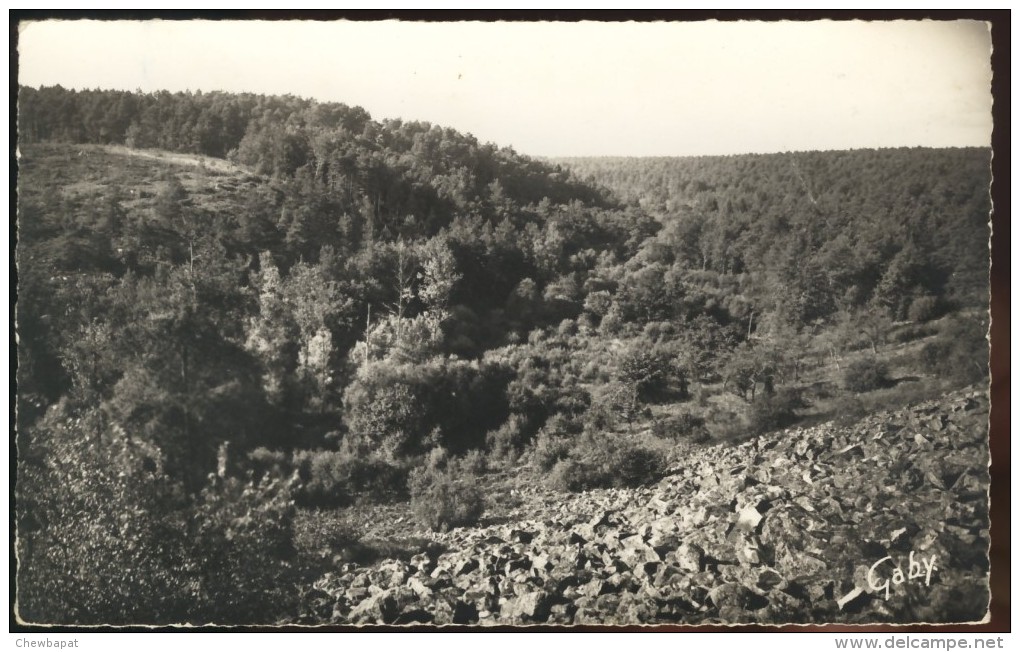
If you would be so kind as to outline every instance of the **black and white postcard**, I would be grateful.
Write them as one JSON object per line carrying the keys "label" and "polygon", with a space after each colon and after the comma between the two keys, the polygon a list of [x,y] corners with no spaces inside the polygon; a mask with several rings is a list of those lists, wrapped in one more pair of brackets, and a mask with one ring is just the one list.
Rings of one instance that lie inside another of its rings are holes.
{"label": "black and white postcard", "polygon": [[989,614],[989,255],[992,167],[992,40],[988,22],[968,20],[189,20],[29,19],[17,33],[17,337],[16,618],[25,625],[495,626],[980,623]]}

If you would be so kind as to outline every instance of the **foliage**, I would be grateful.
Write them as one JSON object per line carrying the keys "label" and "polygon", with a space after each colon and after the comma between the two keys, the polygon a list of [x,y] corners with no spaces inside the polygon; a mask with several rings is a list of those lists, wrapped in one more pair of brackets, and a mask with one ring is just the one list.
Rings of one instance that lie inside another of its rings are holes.
{"label": "foliage", "polygon": [[557,415],[546,424],[536,435],[529,452],[530,464],[540,471],[549,471],[559,461],[568,456],[572,447],[571,438],[575,436],[579,430],[575,424],[567,418],[561,415]]}
{"label": "foliage", "polygon": [[926,344],[920,352],[919,356],[922,369],[927,373],[950,380],[957,384],[969,384],[986,378],[989,372],[989,354],[988,341],[985,337],[987,326],[987,320],[971,317],[958,317],[949,320],[943,327],[942,331],[934,341]]}
{"label": "foliage", "polygon": [[666,469],[666,456],[662,450],[636,440],[626,440],[610,433],[585,432],[570,447],[566,456],[559,459],[551,468],[547,481],[550,486],[558,490],[574,492],[601,487],[634,487],[657,480]]}
{"label": "foliage", "polygon": [[796,409],[804,407],[803,398],[798,390],[791,388],[782,388],[772,394],[767,394],[759,396],[752,401],[749,412],[749,425],[752,432],[757,434],[788,427],[797,421]]}
{"label": "foliage", "polygon": [[180,569],[178,533],[185,523],[174,516],[184,504],[180,489],[162,473],[160,452],[117,432],[103,432],[101,440],[87,434],[96,413],[77,413],[65,401],[53,406],[35,428],[33,452],[19,461],[18,504],[18,615],[26,621],[46,623],[117,624],[162,622],[180,622],[196,585]]}
{"label": "foliage", "polygon": [[351,434],[357,441],[368,443],[386,459],[394,460],[422,452],[431,433],[438,431],[441,443],[457,453],[483,444],[483,434],[506,419],[505,373],[499,366],[436,358],[421,364],[395,364],[389,361],[369,362],[361,366],[354,380],[347,388],[344,398],[347,424]]}
{"label": "foliage", "polygon": [[292,608],[291,526],[294,513],[290,484],[283,476],[267,476],[258,481],[211,475],[199,495],[188,496],[165,472],[161,450],[144,441],[131,438],[117,427],[102,430],[99,439],[89,435],[94,412],[75,412],[65,403],[59,403],[35,427],[46,439],[35,439],[34,455],[23,460],[19,469],[19,616],[30,622],[90,624],[265,623],[285,618]]}
{"label": "foliage", "polygon": [[676,397],[687,397],[686,379],[683,374],[677,367],[674,360],[667,352],[648,347],[638,340],[621,357],[618,364],[620,378],[631,386],[635,402],[654,402],[665,398],[669,390],[673,389]]}
{"label": "foliage", "polygon": [[[523,459],[563,489],[639,483],[655,476],[658,443],[614,434],[651,419],[651,405],[698,399],[691,412],[650,422],[659,435],[724,438],[791,424],[803,404],[790,392],[826,364],[843,373],[843,355],[942,328],[916,361],[937,382],[975,382],[987,374],[983,323],[938,316],[984,303],[987,279],[988,149],[874,150],[666,159],[569,161],[568,170],[430,123],[372,119],[363,109],[296,98],[222,93],[79,91],[19,88],[18,397],[19,490],[18,523],[26,530],[23,575],[43,589],[22,594],[24,611],[77,622],[204,618],[244,621],[292,609],[282,592],[288,567],[289,499],[310,507],[403,497],[407,469],[438,448],[463,458],[437,454],[412,488],[424,522],[435,527],[476,519],[475,475]],[[235,459],[218,469],[217,452],[229,443]],[[883,374],[851,367],[870,387]]]}
{"label": "foliage", "polygon": [[939,312],[940,307],[938,298],[929,295],[916,298],[912,300],[907,310],[907,319],[914,322],[927,322],[937,317]]}
{"label": "foliage", "polygon": [[697,443],[703,443],[709,439],[709,434],[706,428],[705,419],[689,412],[679,414],[670,415],[654,420],[652,424],[652,431],[654,435],[675,440],[685,438]]}
{"label": "foliage", "polygon": [[511,462],[515,462],[522,450],[526,440],[524,420],[518,415],[511,415],[506,422],[494,430],[489,431],[486,435],[485,447],[488,452],[490,459]]}
{"label": "foliage", "polygon": [[301,482],[295,493],[296,498],[302,506],[315,507],[334,507],[348,505],[363,499],[382,502],[405,496],[406,470],[368,451],[359,451],[350,446],[343,446],[337,451],[318,450],[314,451],[301,450],[294,453],[291,463],[297,472]]}
{"label": "foliage", "polygon": [[843,374],[843,385],[849,391],[860,393],[878,389],[889,385],[890,381],[888,366],[884,363],[872,357],[866,357],[857,360],[848,365]]}
{"label": "foliage", "polygon": [[291,564],[294,560],[293,525],[295,514],[291,480],[280,477],[267,477],[259,481],[241,479],[234,477],[215,477],[203,490],[190,518],[193,524],[189,534],[192,542],[184,567],[200,576],[201,588],[197,608],[190,617],[192,621],[231,624],[254,624],[278,622],[296,611],[296,597],[289,583],[295,580]]}
{"label": "foliage", "polygon": [[476,523],[485,510],[485,500],[477,484],[477,463],[467,459],[447,458],[443,452],[435,456],[426,464],[412,471],[409,480],[412,510],[418,523],[433,530],[444,531],[454,527],[469,526]]}

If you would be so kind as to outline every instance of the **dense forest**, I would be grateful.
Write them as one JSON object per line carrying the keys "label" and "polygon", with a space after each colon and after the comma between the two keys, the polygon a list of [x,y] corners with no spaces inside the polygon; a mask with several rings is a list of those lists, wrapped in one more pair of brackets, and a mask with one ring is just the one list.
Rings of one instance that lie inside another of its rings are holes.
{"label": "dense forest", "polygon": [[978,381],[987,373],[984,310],[987,303],[989,150],[983,149],[898,149],[688,158],[539,160],[430,123],[372,119],[362,108],[295,98],[217,93],[142,93],[20,88],[18,107],[18,448],[19,614],[36,622],[291,622],[310,617],[303,590],[316,575],[295,525],[309,511],[408,502],[420,527],[439,529],[474,523],[486,508],[485,477],[502,473],[565,491],[645,483],[667,468],[671,441],[714,442],[844,415]]}

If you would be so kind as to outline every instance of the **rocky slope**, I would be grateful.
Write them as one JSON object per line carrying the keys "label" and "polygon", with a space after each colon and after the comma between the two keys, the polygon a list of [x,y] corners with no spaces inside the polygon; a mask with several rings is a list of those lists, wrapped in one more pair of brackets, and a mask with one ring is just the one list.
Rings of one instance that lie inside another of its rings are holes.
{"label": "rocky slope", "polygon": [[767,434],[739,445],[696,448],[657,485],[629,490],[604,490],[529,502],[530,519],[431,535],[447,552],[417,555],[408,562],[391,559],[364,568],[348,563],[314,583],[320,604],[333,609],[328,621],[343,624],[632,624],[946,622],[981,620],[988,604],[987,394],[974,388],[898,411],[876,414],[847,429],[829,425]]}

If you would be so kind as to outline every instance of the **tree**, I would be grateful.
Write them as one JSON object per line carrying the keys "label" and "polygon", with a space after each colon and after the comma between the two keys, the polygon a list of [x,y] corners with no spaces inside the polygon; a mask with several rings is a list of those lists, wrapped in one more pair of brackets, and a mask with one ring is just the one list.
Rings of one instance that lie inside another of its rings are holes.
{"label": "tree", "polygon": [[279,271],[269,252],[264,252],[260,257],[260,269],[252,278],[252,286],[258,294],[258,314],[250,318],[246,332],[245,348],[255,356],[262,366],[262,386],[268,399],[274,404],[284,404],[292,390],[291,385],[297,364],[299,329],[294,320]]}
{"label": "tree", "polygon": [[892,258],[875,289],[875,302],[886,309],[893,319],[905,319],[911,302],[917,297],[929,295],[940,295],[945,279],[945,273],[935,265],[930,256],[925,255],[919,247],[909,242]]}
{"label": "tree", "polygon": [[111,318],[120,335],[116,338],[117,365],[124,370],[105,403],[113,422],[131,437],[156,444],[165,453],[167,473],[184,482],[189,491],[197,488],[210,468],[215,468],[215,451],[222,441],[230,439],[243,446],[263,434],[260,426],[265,400],[259,381],[259,368],[242,346],[243,331],[234,315],[243,314],[245,304],[238,282],[241,277],[241,267],[213,246],[203,246],[196,251],[195,266],[179,266],[165,271],[155,278],[124,278],[111,297]]}

